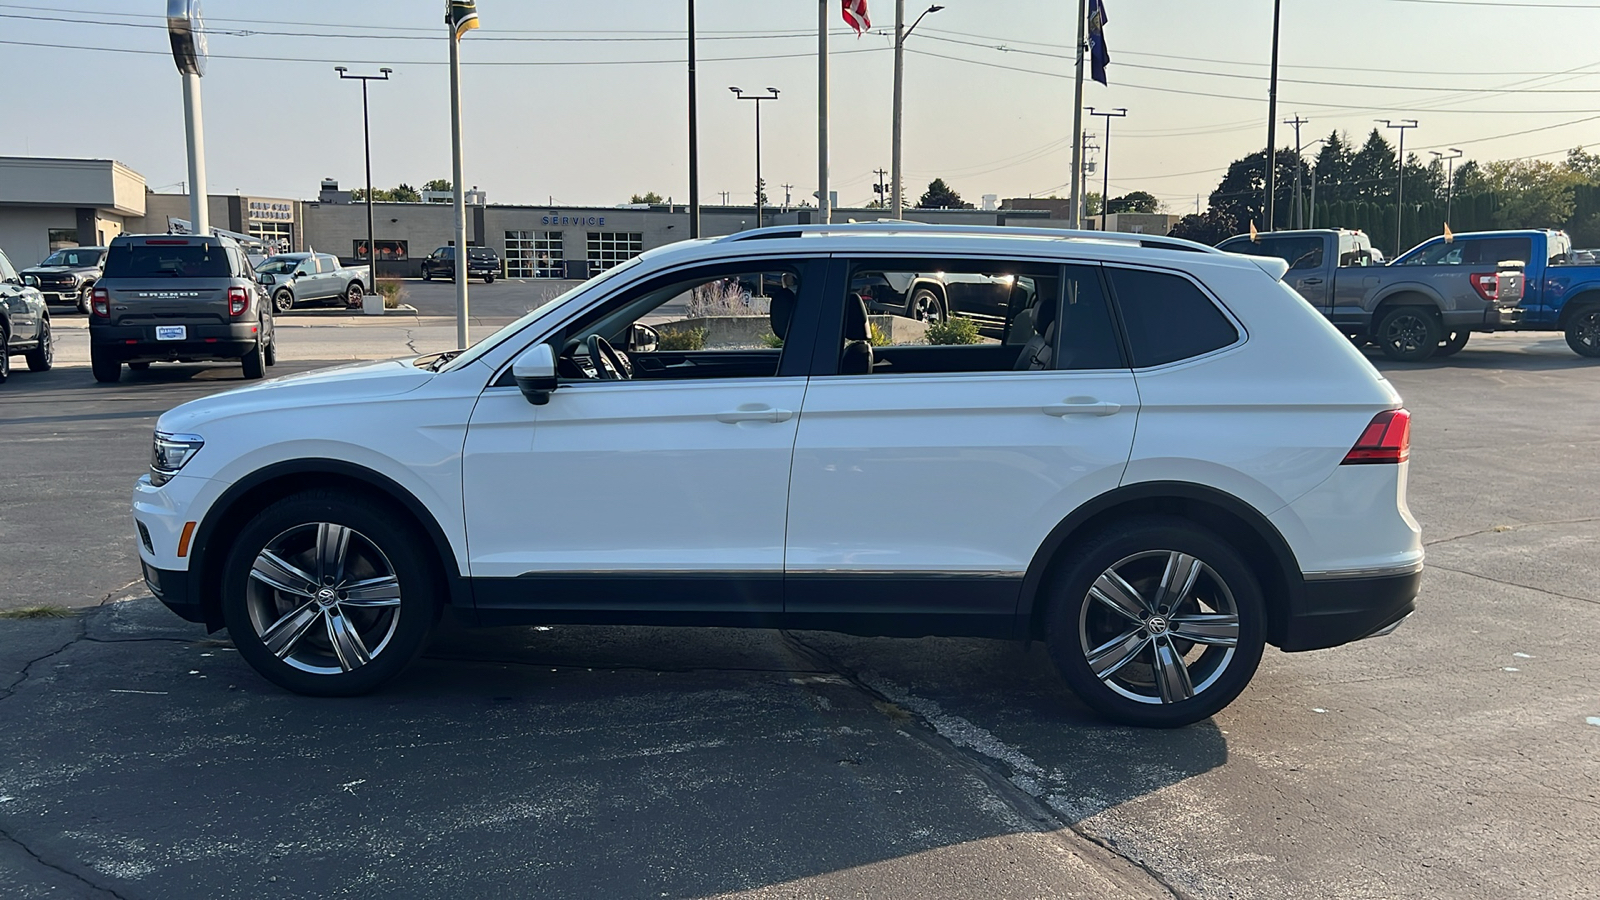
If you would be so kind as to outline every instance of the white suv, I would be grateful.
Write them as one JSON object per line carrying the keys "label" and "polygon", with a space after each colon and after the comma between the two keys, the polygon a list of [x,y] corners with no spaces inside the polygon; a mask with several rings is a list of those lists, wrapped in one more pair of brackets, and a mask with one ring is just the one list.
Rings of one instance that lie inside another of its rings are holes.
{"label": "white suv", "polygon": [[[1291,651],[1330,647],[1391,630],[1412,611],[1424,554],[1406,499],[1409,417],[1393,387],[1319,314],[1282,283],[1282,260],[1234,256],[1176,239],[1029,229],[904,225],[777,227],[660,248],[606,271],[464,352],[349,366],[285,378],[185,404],[159,419],[151,473],[135,486],[133,504],[149,588],[182,617],[230,632],[239,651],[267,678],[293,691],[334,696],[368,691],[399,673],[419,651],[443,608],[475,624],[582,623],[788,627],[880,635],[945,635],[1044,640],[1064,677],[1087,704],[1118,722],[1174,727],[1215,714],[1247,686],[1266,643]],[[931,321],[869,312],[862,285],[893,283],[936,272],[944,309],[963,310],[977,293],[992,315]]]}

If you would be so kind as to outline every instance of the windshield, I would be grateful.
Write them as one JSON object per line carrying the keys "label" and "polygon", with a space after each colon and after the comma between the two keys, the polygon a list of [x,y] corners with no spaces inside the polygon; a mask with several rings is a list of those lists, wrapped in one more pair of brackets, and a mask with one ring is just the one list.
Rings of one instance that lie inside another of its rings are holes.
{"label": "windshield", "polygon": [[291,274],[300,262],[298,259],[275,257],[266,260],[257,266],[255,271],[260,274]]}
{"label": "windshield", "polygon": [[158,243],[114,245],[110,250],[106,262],[104,278],[229,277],[231,273],[226,250],[218,243],[190,243],[176,239]]}
{"label": "windshield", "polygon": [[65,248],[51,254],[39,265],[44,266],[93,267],[100,264],[102,251],[97,249],[92,250],[79,248]]}
{"label": "windshield", "polygon": [[551,309],[577,294],[598,286],[637,266],[643,258],[635,257],[611,268],[539,305],[521,317],[474,344],[465,352],[453,359],[443,370],[451,370],[470,364],[485,353],[519,332],[529,324]]}

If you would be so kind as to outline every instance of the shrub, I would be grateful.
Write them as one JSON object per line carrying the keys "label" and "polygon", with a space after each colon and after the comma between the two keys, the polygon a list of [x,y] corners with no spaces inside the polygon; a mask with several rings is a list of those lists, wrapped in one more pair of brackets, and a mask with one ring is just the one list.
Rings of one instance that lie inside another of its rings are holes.
{"label": "shrub", "polygon": [[708,330],[704,328],[682,329],[668,329],[664,328],[659,331],[660,338],[658,344],[658,349],[665,351],[696,351],[704,348]]}
{"label": "shrub", "polygon": [[967,345],[979,343],[981,339],[976,323],[969,318],[953,316],[942,322],[930,324],[926,332],[926,341],[932,345]]}
{"label": "shrub", "polygon": [[889,338],[880,328],[876,323],[869,323],[869,342],[871,346],[878,347],[887,346],[890,342]]}
{"label": "shrub", "polygon": [[397,309],[406,297],[406,291],[404,285],[399,279],[391,278],[379,278],[376,283],[378,293],[383,297],[384,307],[388,309]]}
{"label": "shrub", "polygon": [[768,315],[769,301],[764,297],[752,296],[739,282],[732,280],[720,280],[705,283],[692,289],[687,305],[688,317],[705,317],[757,315]]}
{"label": "shrub", "polygon": [[768,333],[762,337],[762,343],[766,348],[778,349],[784,347],[784,338],[772,333]]}

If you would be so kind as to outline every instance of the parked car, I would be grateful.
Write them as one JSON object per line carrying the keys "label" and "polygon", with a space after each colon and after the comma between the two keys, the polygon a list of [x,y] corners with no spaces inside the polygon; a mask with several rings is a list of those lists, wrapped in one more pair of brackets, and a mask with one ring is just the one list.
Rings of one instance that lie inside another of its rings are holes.
{"label": "parked car", "polygon": [[1290,266],[1286,281],[1343,332],[1359,341],[1373,341],[1391,360],[1414,361],[1453,354],[1465,346],[1471,333],[1510,329],[1517,324],[1524,287],[1521,265],[1503,266],[1489,245],[1468,244],[1477,235],[1455,235],[1466,255],[1457,254],[1448,262],[1434,260],[1424,269],[1403,266],[1404,260],[1418,261],[1415,250],[1397,262],[1385,266],[1363,232],[1336,229],[1319,229],[1236,236],[1217,245],[1223,251],[1283,259]]}
{"label": "parked car", "polygon": [[[1170,238],[1022,228],[979,229],[896,224],[777,227],[655,249],[606,271],[464,351],[336,368],[192,401],[159,417],[151,470],[132,490],[140,553],[150,590],[181,617],[229,632],[242,657],[278,686],[314,695],[368,692],[399,673],[419,651],[442,608],[476,624],[587,623],[793,627],[882,635],[950,635],[1043,640],[1067,683],[1092,707],[1117,722],[1172,727],[1213,715],[1246,688],[1268,643],[1290,652],[1323,648],[1390,632],[1414,609],[1424,551],[1406,500],[1410,418],[1391,384],[1280,281],[1289,266]],[[873,346],[864,301],[848,288],[858,274],[886,270],[1032,279],[1038,303],[1011,314],[1009,341]],[[758,349],[669,349],[661,314],[700,288],[778,278]]]}
{"label": "parked car", "polygon": [[103,277],[92,292],[89,331],[92,372],[99,383],[120,381],[122,364],[140,371],[154,362],[239,361],[245,377],[259,380],[276,361],[275,335],[269,301],[240,247],[227,237],[161,234],[120,236],[110,243]]}
{"label": "parked car", "polygon": [[871,312],[898,315],[931,323],[943,322],[952,315],[961,315],[975,320],[984,331],[997,333],[1015,301],[1015,280],[1010,276],[983,276],[946,272],[909,273],[905,272],[859,272],[852,278],[851,289],[862,296]]}
{"label": "parked car", "polygon": [[1572,351],[1589,358],[1600,357],[1600,265],[1579,255],[1564,232],[1549,230],[1522,230],[1468,233],[1430,239],[1398,258],[1391,266],[1410,273],[1460,271],[1464,268],[1487,270],[1492,259],[1512,262],[1526,278],[1514,313],[1500,326],[1501,330],[1562,332]]}
{"label": "parked car", "polygon": [[73,304],[80,312],[88,313],[89,299],[93,286],[101,277],[106,247],[74,247],[56,250],[36,266],[23,270],[24,277],[30,275],[38,279],[38,286],[47,303]]}
{"label": "parked car", "polygon": [[333,302],[352,308],[360,307],[364,296],[372,290],[370,266],[342,266],[337,258],[328,254],[302,252],[272,256],[253,266],[259,282],[271,296],[274,309],[278,312],[286,312],[298,305]]}
{"label": "parked car", "polygon": [[0,385],[9,379],[12,356],[23,356],[31,372],[49,371],[53,363],[53,347],[48,306],[37,286],[36,277],[19,274],[4,252],[0,250]]}
{"label": "parked car", "polygon": [[[495,251],[488,247],[469,247],[467,271],[468,278],[481,277],[485,283],[492,283],[500,273],[502,268],[500,259]],[[444,246],[438,248],[422,261],[421,274],[424,281],[430,281],[435,277],[451,280],[455,279],[455,246]]]}

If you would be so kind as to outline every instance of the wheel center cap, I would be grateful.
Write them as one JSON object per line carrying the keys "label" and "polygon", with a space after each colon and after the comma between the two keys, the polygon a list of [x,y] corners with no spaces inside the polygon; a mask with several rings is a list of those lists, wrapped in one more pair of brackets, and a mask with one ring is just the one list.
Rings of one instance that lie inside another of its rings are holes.
{"label": "wheel center cap", "polygon": [[1162,635],[1169,631],[1169,621],[1164,617],[1158,615],[1152,616],[1146,620],[1146,627],[1151,635]]}
{"label": "wheel center cap", "polygon": [[331,607],[337,603],[337,592],[330,588],[323,588],[316,593],[315,600],[324,609]]}

